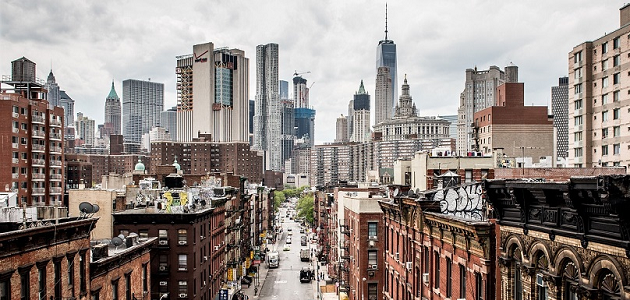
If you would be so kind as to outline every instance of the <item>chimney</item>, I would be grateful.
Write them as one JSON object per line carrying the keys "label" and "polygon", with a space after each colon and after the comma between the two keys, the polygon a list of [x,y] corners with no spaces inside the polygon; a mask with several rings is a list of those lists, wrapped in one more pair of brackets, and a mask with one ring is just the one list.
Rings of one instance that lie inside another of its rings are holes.
{"label": "chimney", "polygon": [[622,27],[630,23],[630,4],[627,4],[620,8],[620,27]]}

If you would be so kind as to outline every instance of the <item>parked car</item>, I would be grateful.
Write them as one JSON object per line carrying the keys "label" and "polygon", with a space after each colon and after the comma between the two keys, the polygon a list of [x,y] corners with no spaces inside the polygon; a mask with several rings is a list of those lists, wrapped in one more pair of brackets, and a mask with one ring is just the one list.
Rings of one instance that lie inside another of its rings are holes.
{"label": "parked car", "polygon": [[292,240],[290,236],[288,238],[287,236],[286,243],[287,244],[291,244],[292,242]]}

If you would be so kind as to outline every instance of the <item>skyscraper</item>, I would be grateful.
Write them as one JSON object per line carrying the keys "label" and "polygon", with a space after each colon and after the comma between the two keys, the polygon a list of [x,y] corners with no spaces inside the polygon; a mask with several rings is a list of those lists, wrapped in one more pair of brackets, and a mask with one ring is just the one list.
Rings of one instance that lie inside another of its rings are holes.
{"label": "skyscraper", "polygon": [[121,125],[121,104],[120,99],[115,91],[114,82],[112,81],[111,89],[106,99],[105,106],[105,113],[103,133],[103,137],[107,138],[113,134],[118,135],[122,134]]}
{"label": "skyscraper", "polygon": [[518,82],[518,66],[511,66],[505,67],[505,71],[500,70],[498,66],[491,66],[488,70],[466,69],[466,76],[465,89],[460,95],[460,103],[458,111],[458,131],[456,146],[456,150],[459,155],[465,155],[471,151],[480,151],[473,134],[473,125],[472,127],[474,113],[486,108],[493,106],[497,102],[496,88],[506,82]]}
{"label": "skyscraper", "polygon": [[78,112],[77,115],[75,127],[76,127],[76,138],[80,141],[79,144],[86,146],[93,146],[95,142],[95,120],[91,119],[86,116],[84,116],[82,112]]}
{"label": "skyscraper", "polygon": [[282,118],[283,108],[280,99],[279,91],[278,66],[279,49],[277,44],[272,43],[264,45],[258,45],[256,49],[256,90],[255,103],[254,126],[254,140],[253,149],[261,150],[265,151],[265,170],[281,171],[283,168],[283,153]]}
{"label": "skyscraper", "polygon": [[341,116],[337,118],[336,123],[336,135],[335,142],[338,143],[343,143],[348,141],[348,135],[347,137],[348,131],[348,122],[347,117],[343,116],[343,113]]}
{"label": "skyscraper", "polygon": [[47,91],[47,98],[50,108],[52,108],[56,106],[60,106],[60,90],[59,86],[56,82],[55,76],[51,70],[47,78],[47,81],[44,87]]}
{"label": "skyscraper", "polygon": [[65,91],[61,90],[60,92],[60,96],[59,105],[60,106],[64,108],[64,117],[65,127],[73,127],[74,125],[74,100],[70,97],[69,97]]}
{"label": "skyscraper", "polygon": [[558,86],[553,86],[551,89],[551,100],[553,119],[553,126],[556,131],[556,157],[566,159],[568,156],[569,145],[568,128],[568,108],[569,92],[568,77],[560,77]]}
{"label": "skyscraper", "polygon": [[[376,117],[377,115],[376,123],[384,120],[384,117],[389,118],[393,117],[394,112],[394,108],[396,105],[396,99],[398,99],[397,86],[397,54],[396,45],[393,40],[388,40],[387,17],[387,4],[386,7],[385,39],[380,41],[377,47],[376,68],[378,74],[379,72],[383,73],[383,70],[379,71],[380,66],[389,68],[390,81],[389,86],[385,80],[381,79],[381,84],[377,84],[376,91],[375,103]],[[388,88],[391,96],[387,97],[385,94]],[[379,80],[377,74],[377,81]]]}
{"label": "skyscraper", "polygon": [[160,123],[161,127],[165,128],[169,133],[172,141],[177,141],[177,107],[175,106],[173,107],[160,113]]}
{"label": "skyscraper", "polygon": [[309,90],[307,86],[307,80],[300,76],[295,76],[293,79],[294,88],[293,89],[293,96],[296,109],[297,108],[308,108],[309,104]]}
{"label": "skyscraper", "polygon": [[391,119],[392,115],[393,108],[389,105],[393,96],[392,89],[394,89],[392,86],[392,80],[390,72],[390,68],[384,66],[377,69],[376,85],[375,96],[375,125],[380,123],[386,120]]}
{"label": "skyscraper", "polygon": [[178,114],[177,122],[178,130],[177,135],[179,141],[189,141],[200,133],[206,133],[211,134],[212,141],[221,142],[249,142],[249,114],[248,59],[243,51],[238,49],[220,48],[215,49],[213,43],[193,45],[193,54],[180,56],[177,57],[177,68]]}
{"label": "skyscraper", "polygon": [[370,141],[371,126],[370,125],[370,97],[365,90],[364,85],[362,80],[358,91],[355,93],[353,103],[353,130],[351,138],[351,142],[365,142]]}
{"label": "skyscraper", "polygon": [[279,83],[280,84],[279,87],[280,99],[282,100],[289,99],[289,90],[288,81],[284,80],[280,80]]}
{"label": "skyscraper", "polygon": [[164,100],[164,84],[160,83],[131,79],[123,80],[123,121],[124,139],[125,143],[140,144],[142,140],[142,135],[149,132],[154,127],[160,125],[160,114],[163,110]]}

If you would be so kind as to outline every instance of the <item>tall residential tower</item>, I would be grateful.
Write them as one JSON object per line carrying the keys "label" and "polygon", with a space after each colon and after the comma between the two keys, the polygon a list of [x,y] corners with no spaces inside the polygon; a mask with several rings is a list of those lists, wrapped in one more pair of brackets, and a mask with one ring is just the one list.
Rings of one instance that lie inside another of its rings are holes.
{"label": "tall residential tower", "polygon": [[569,141],[568,132],[568,99],[569,101],[568,77],[560,77],[558,86],[553,86],[551,89],[551,100],[553,119],[553,126],[556,132],[556,157],[566,159],[568,156],[568,145]]}

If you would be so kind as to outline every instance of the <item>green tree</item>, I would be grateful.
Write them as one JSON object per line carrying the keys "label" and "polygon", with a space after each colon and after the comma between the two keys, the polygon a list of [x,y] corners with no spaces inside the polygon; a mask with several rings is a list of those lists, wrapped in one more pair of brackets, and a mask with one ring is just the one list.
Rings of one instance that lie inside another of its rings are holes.
{"label": "green tree", "polygon": [[278,212],[279,210],[280,205],[286,200],[285,195],[283,191],[274,191],[274,212]]}
{"label": "green tree", "polygon": [[298,201],[296,209],[297,210],[297,214],[299,218],[304,218],[309,224],[313,224],[314,220],[313,216],[314,204],[314,197],[312,193],[308,193],[306,194],[302,194]]}

